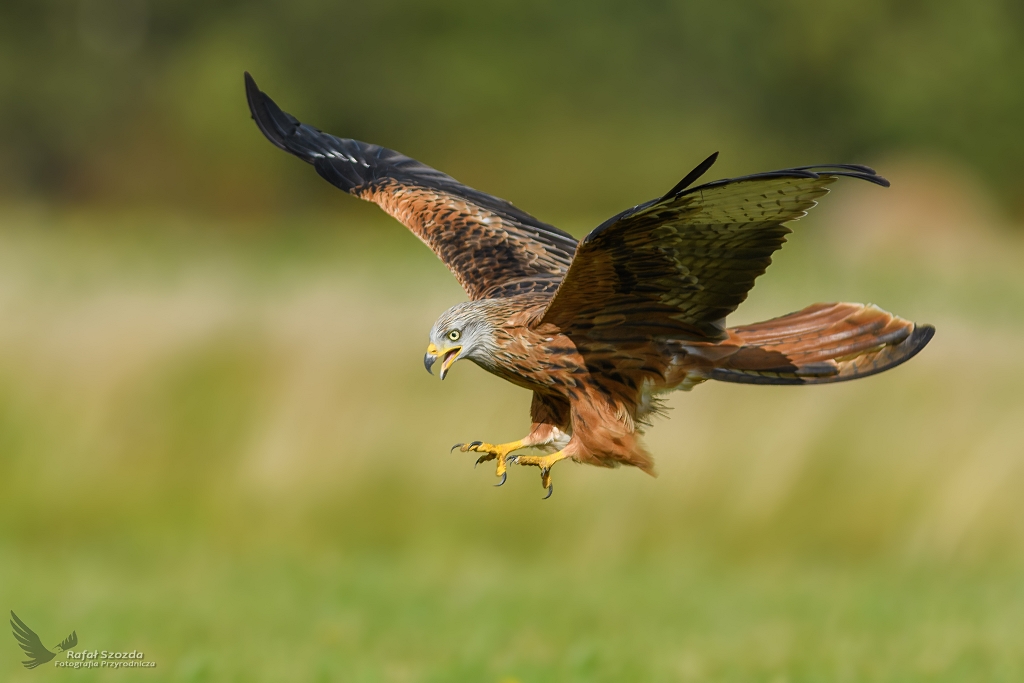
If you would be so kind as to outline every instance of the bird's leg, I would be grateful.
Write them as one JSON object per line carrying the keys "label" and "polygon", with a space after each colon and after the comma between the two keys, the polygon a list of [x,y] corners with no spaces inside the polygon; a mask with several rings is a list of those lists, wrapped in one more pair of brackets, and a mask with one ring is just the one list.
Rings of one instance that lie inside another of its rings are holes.
{"label": "bird's leg", "polygon": [[551,482],[551,467],[556,463],[562,460],[572,457],[567,448],[547,455],[540,456],[536,455],[514,455],[506,459],[508,464],[517,464],[525,466],[538,466],[541,470],[542,486],[547,489],[547,493],[543,499],[549,498],[553,491],[553,486]]}
{"label": "bird's leg", "polygon": [[[516,441],[496,445],[477,441],[465,444],[456,444],[451,450],[459,449],[463,452],[477,452],[482,454],[477,460],[476,464],[497,459],[496,476],[501,477],[497,486],[503,485],[507,478],[507,465],[515,461],[516,456],[509,456],[512,452],[525,448],[540,447],[551,447],[555,449],[568,444],[569,440],[568,434],[549,422],[533,422],[530,433],[521,439]],[[544,485],[550,489],[550,478],[549,474],[544,474],[543,479]],[[550,458],[555,456],[546,456]]]}
{"label": "bird's leg", "polygon": [[504,485],[507,475],[506,468],[507,456],[514,451],[526,447],[525,439],[496,445],[478,441],[464,444],[460,443],[453,446],[452,451],[457,448],[462,452],[477,452],[483,454],[477,459],[476,464],[487,461],[497,459],[496,475],[502,479],[496,486]]}

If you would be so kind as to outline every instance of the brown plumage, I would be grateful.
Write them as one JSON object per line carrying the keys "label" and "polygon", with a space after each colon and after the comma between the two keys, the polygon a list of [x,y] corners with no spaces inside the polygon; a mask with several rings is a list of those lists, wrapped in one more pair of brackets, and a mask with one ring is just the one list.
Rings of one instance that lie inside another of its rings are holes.
{"label": "brown plumage", "polygon": [[[246,73],[246,90],[251,113],[261,131],[276,145],[312,164],[323,178],[351,194],[374,202],[409,228],[444,261],[471,298],[447,310],[434,324],[424,362],[429,371],[439,361],[442,380],[454,362],[466,357],[495,375],[533,391],[530,434],[507,445],[476,442],[456,446],[482,454],[477,462],[494,459],[503,484],[508,463],[538,466],[550,496],[550,466],[563,459],[610,467],[625,463],[653,473],[653,461],[639,440],[641,429],[659,409],[658,395],[710,380],[756,384],[811,384],[844,381],[882,372],[910,359],[928,343],[935,329],[903,320],[870,304],[815,304],[801,311],[752,325],[728,328],[724,320],[744,299],[790,231],[785,223],[802,217],[840,176],[889,185],[870,168],[856,165],[801,167],[690,186],[715,163],[713,154],[663,196],[627,210],[600,225],[578,244],[570,235],[536,219],[507,202],[466,187],[450,177],[390,149],[326,134],[281,111]],[[532,446],[547,455],[512,454]]]}

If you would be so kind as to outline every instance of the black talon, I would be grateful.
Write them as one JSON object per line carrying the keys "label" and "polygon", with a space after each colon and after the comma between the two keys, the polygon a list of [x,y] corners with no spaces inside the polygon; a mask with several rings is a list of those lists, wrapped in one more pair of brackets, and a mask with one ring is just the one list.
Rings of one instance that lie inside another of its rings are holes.
{"label": "black talon", "polygon": [[483,442],[481,441],[474,441],[470,443],[469,442],[468,447],[471,449],[475,447],[483,444]]}
{"label": "black talon", "polygon": [[553,492],[553,484],[550,484],[547,488],[547,494],[541,499],[544,500],[550,498]]}
{"label": "black talon", "polygon": [[474,469],[475,469],[477,465],[488,460],[488,458],[485,454],[484,456],[479,457],[476,461],[474,465]]}
{"label": "black talon", "polygon": [[457,443],[451,448],[450,453],[454,451],[457,448],[459,448],[466,444],[461,443]]}
{"label": "black talon", "polygon": [[[549,479],[549,483],[547,487],[547,494],[541,499],[544,500],[550,498],[553,492],[553,482],[552,484]],[[544,478],[550,477],[550,468],[542,468],[541,472],[542,478],[542,485]]]}
{"label": "black talon", "polygon": [[507,472],[503,472],[501,476],[501,481],[493,486],[498,487],[499,487],[505,484],[507,477]]}

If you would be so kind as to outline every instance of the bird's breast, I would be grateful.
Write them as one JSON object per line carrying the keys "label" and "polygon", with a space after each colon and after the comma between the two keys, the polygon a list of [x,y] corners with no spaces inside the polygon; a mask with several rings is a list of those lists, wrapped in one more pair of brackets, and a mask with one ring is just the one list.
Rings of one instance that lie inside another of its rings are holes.
{"label": "bird's breast", "polygon": [[571,339],[559,333],[543,334],[524,326],[502,330],[503,334],[499,336],[495,357],[495,373],[515,383],[537,390],[574,386],[581,369],[586,367],[582,357]]}

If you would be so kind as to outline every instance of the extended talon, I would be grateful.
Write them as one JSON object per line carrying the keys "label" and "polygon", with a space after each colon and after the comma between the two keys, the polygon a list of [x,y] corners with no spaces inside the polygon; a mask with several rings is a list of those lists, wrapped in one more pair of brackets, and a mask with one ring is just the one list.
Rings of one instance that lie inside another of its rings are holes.
{"label": "extended talon", "polygon": [[541,499],[544,500],[550,498],[553,492],[553,485],[551,481],[551,474],[550,467],[546,467],[541,469],[542,486],[547,489],[547,494]]}
{"label": "extended talon", "polygon": [[509,453],[523,447],[522,441],[499,444],[492,444],[480,441],[471,441],[473,442],[456,444],[452,449],[453,451],[457,448],[463,452],[476,452],[481,453],[474,464],[474,468],[481,463],[497,459],[496,475],[501,481],[494,486],[502,486],[507,481],[506,463],[512,461],[508,459]]}
{"label": "extended talon", "polygon": [[541,468],[541,482],[543,487],[547,489],[547,493],[542,499],[546,500],[553,494],[553,487],[551,479],[551,469],[554,464],[572,456],[563,451],[559,451],[548,455],[521,455],[511,456],[507,458],[507,464],[517,464],[523,466],[535,466]]}

